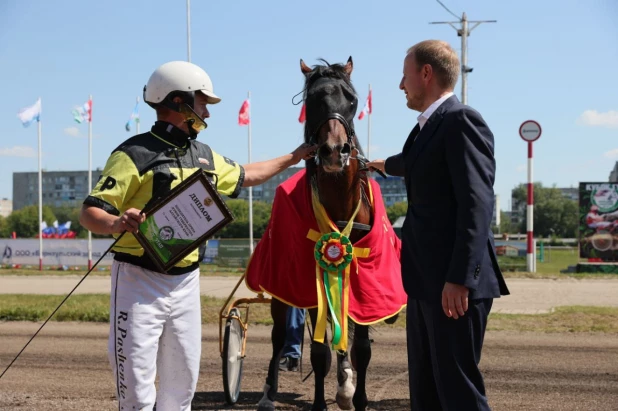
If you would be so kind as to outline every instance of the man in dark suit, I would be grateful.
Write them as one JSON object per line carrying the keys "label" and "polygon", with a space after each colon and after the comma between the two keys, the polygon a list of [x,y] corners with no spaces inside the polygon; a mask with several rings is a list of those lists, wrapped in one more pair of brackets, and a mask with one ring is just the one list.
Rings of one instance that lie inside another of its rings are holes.
{"label": "man in dark suit", "polygon": [[407,336],[410,394],[412,410],[489,410],[483,378],[478,368],[488,316],[494,299],[509,293],[498,265],[490,226],[493,212],[495,167],[493,134],[479,113],[459,101],[453,92],[459,73],[459,61],[456,53],[445,41],[427,40],[410,47],[406,56],[400,88],[405,92],[408,108],[420,112],[418,122],[406,140],[402,152],[387,159],[370,162],[369,166],[395,176],[405,176],[408,201],[408,210],[402,230],[402,246],[401,257],[403,284],[408,295],[407,318]]}

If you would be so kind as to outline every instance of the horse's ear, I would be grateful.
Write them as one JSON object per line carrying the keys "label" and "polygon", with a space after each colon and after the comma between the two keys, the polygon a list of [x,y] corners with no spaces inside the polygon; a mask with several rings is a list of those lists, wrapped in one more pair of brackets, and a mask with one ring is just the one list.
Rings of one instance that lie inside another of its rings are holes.
{"label": "horse's ear", "polygon": [[350,76],[353,70],[353,61],[351,56],[350,56],[345,66],[344,65],[344,70],[347,75]]}
{"label": "horse's ear", "polygon": [[301,72],[306,75],[310,73],[313,70],[306,65],[302,59],[300,59],[300,64]]}

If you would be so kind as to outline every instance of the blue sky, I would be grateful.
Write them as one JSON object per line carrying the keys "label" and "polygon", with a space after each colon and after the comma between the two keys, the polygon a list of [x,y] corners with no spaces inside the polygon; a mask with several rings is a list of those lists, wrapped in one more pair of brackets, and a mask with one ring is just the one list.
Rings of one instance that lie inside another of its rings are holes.
{"label": "blue sky", "polygon": [[[403,93],[398,88],[406,49],[418,41],[431,38],[447,40],[460,52],[460,39],[453,28],[428,22],[454,20],[435,0],[349,1],[219,1],[191,0],[192,61],[209,72],[222,103],[212,107],[209,128],[199,137],[216,151],[243,163],[247,161],[247,128],[237,126],[238,111],[249,90],[252,94],[253,160],[262,160],[288,153],[302,141],[302,126],[297,122],[300,106],[291,105],[292,97],[302,89],[303,79],[299,67],[300,57],[312,66],[320,56],[332,62],[345,62],[351,54],[355,63],[352,79],[359,95],[359,107],[363,106],[369,83],[373,90],[371,158],[382,158],[399,152],[419,113],[407,110]],[[501,209],[510,209],[510,191],[517,183],[526,182],[526,144],[517,136],[520,123],[530,118],[539,121],[544,133],[535,146],[534,178],[545,185],[574,186],[580,181],[605,181],[618,157],[618,105],[616,101],[618,56],[618,4],[613,0],[523,0],[513,1],[477,0],[442,0],[457,15],[465,11],[470,20],[496,19],[497,23],[479,25],[469,37],[469,65],[475,69],[468,77],[468,103],[482,114],[495,134],[497,170],[495,190],[501,197]],[[93,95],[93,167],[103,167],[109,153],[129,135],[123,128],[151,72],[162,62],[187,59],[186,0],[148,0],[89,2],[70,0],[5,0],[0,3],[0,120],[3,125],[0,141],[0,197],[12,198],[12,171],[37,171],[37,126],[23,128],[15,113],[42,97],[43,168],[47,170],[82,170],[87,168],[87,125],[74,123],[70,111]],[[143,132],[154,122],[154,112],[144,104],[140,106]],[[367,144],[367,120],[354,122],[362,143]]]}

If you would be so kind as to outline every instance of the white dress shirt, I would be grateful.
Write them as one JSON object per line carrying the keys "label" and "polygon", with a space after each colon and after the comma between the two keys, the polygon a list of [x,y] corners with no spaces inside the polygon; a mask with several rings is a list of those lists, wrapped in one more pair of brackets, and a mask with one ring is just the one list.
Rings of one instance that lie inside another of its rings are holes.
{"label": "white dress shirt", "polygon": [[422,129],[425,124],[438,107],[444,103],[447,99],[454,95],[454,92],[449,92],[437,100],[433,103],[422,113],[417,117],[420,129]]}

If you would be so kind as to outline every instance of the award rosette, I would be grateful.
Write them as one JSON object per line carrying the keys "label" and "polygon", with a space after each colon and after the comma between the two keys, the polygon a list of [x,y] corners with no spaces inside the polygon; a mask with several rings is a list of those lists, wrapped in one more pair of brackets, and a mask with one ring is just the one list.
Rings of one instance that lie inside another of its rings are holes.
{"label": "award rosette", "polygon": [[342,346],[342,337],[347,341],[347,300],[347,293],[344,293],[344,281],[347,286],[349,270],[346,270],[352,261],[353,257],[353,247],[347,236],[337,232],[332,232],[323,235],[316,243],[314,255],[323,279],[324,293],[326,297],[329,311],[330,311],[333,325],[333,339],[332,341],[334,346]]}

